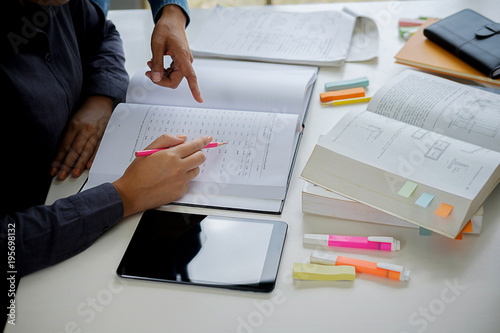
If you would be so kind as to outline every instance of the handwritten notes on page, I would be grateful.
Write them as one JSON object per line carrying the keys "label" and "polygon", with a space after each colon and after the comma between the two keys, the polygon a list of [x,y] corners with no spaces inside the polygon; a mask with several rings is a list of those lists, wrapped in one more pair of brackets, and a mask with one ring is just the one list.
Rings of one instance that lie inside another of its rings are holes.
{"label": "handwritten notes on page", "polygon": [[89,177],[88,187],[105,182],[110,182],[119,178],[135,157],[134,152],[143,149],[161,134],[186,135],[188,140],[207,135],[213,136],[214,140],[228,144],[217,148],[204,150],[206,161],[200,168],[200,173],[190,185],[190,192],[225,195],[232,195],[268,199],[281,199],[285,196],[290,164],[294,149],[294,138],[299,116],[290,114],[190,108],[146,105],[142,104],[120,104],[114,111],[98,152]]}

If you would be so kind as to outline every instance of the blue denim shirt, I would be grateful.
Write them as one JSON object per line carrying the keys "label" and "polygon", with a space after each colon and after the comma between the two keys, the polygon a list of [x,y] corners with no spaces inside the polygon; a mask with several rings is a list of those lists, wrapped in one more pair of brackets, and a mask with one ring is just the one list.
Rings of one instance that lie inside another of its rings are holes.
{"label": "blue denim shirt", "polygon": [[43,206],[51,180],[49,170],[69,121],[73,114],[88,96],[105,95],[119,101],[124,99],[128,82],[128,76],[124,68],[124,57],[121,39],[113,24],[105,19],[103,13],[88,0],[73,0],[63,6],[43,6],[24,1],[24,7],[16,0],[7,0],[0,15],[0,87],[0,99],[2,103],[2,129],[0,137],[4,150],[0,164],[1,189],[2,197],[0,209],[2,264],[6,265],[7,241],[9,235],[15,235],[15,267],[7,270],[16,270],[19,277],[62,261],[84,250],[96,240],[100,234],[120,221],[123,214],[122,202],[114,187],[109,184],[63,199],[50,206]]}
{"label": "blue denim shirt", "polygon": [[187,0],[148,0],[150,4],[155,24],[157,22],[161,13],[159,13],[160,11],[165,5],[172,4],[179,5],[177,6],[181,7],[186,15],[187,20],[186,27],[189,23],[190,19],[189,14],[189,10],[187,2]]}

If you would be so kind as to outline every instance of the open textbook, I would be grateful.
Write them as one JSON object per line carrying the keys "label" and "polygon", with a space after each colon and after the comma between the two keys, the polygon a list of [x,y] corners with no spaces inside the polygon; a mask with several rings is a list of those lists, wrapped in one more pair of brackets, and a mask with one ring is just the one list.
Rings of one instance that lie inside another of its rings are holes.
{"label": "open textbook", "polygon": [[340,11],[334,10],[307,12],[279,11],[271,11],[254,8],[216,7],[201,31],[189,42],[193,55],[203,57],[216,57],[273,62],[327,66],[337,66],[342,64],[346,61],[362,61],[372,59],[378,55],[378,31],[375,22],[370,18],[358,15],[347,8]]}
{"label": "open textbook", "polygon": [[141,150],[163,133],[187,135],[187,140],[206,135],[212,136],[214,141],[228,143],[222,147],[204,150],[206,161],[201,167],[201,172],[190,184],[189,191],[175,203],[181,204],[274,213],[281,213],[296,152],[301,136],[304,118],[317,73],[316,67],[206,59],[196,59],[193,65],[197,74],[199,86],[205,101],[200,105],[193,98],[185,79],[176,90],[156,86],[144,75],[145,69],[136,73],[131,80],[127,94],[127,102],[117,105],[108,124],[84,189],[118,179],[135,157],[134,152]]}
{"label": "open textbook", "polygon": [[396,77],[376,92],[365,111],[353,111],[346,114],[332,129],[329,133],[320,138],[301,175],[305,179],[313,183],[427,229],[455,238],[500,181],[500,96],[495,94],[420,72],[407,70]]}

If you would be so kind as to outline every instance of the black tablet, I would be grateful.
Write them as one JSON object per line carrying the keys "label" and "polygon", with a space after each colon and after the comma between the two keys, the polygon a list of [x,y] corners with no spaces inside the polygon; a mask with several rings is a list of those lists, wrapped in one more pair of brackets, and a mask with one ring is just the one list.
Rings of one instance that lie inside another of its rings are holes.
{"label": "black tablet", "polygon": [[120,277],[214,287],[259,292],[270,292],[274,288],[287,229],[287,223],[279,221],[233,218],[179,213],[154,210],[144,212],[116,272]]}

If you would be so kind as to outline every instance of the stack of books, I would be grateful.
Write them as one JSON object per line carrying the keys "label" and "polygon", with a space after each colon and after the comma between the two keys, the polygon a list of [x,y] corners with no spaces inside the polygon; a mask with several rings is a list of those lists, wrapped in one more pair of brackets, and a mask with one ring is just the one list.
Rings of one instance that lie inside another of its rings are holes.
{"label": "stack of books", "polygon": [[[353,110],[344,115],[330,131],[319,139],[301,174],[301,178],[352,200],[305,191],[305,210],[323,214],[332,214],[324,209],[332,201],[338,204],[337,217],[368,221],[379,221],[406,222],[453,239],[460,237],[463,230],[470,227],[469,222],[477,215],[481,216],[481,206],[500,181],[500,96],[418,71],[407,70],[390,80],[375,93],[365,111]],[[321,204],[321,199],[329,203]],[[363,207],[354,209],[348,207]]]}
{"label": "stack of books", "polygon": [[[306,181],[302,191],[302,213],[323,216],[338,219],[380,224],[418,229],[419,227],[414,224],[384,212],[343,196],[319,186]],[[481,232],[483,217],[483,205],[471,219],[471,232],[463,232],[465,233],[478,234]]]}

